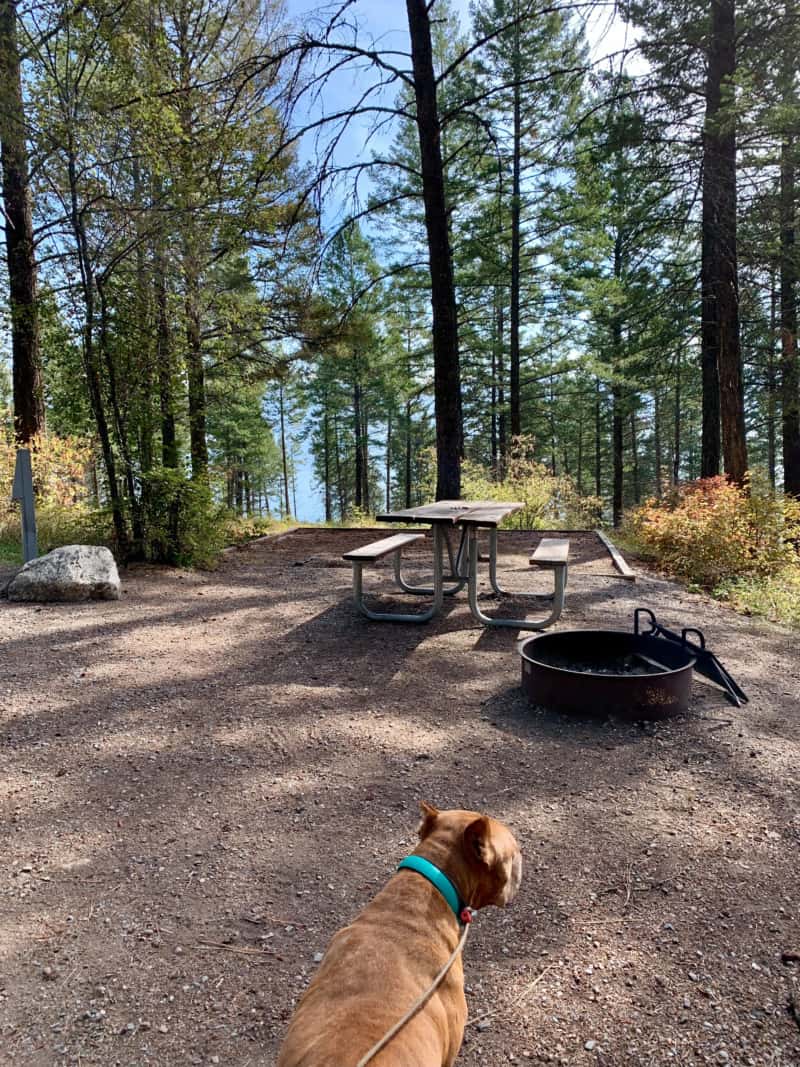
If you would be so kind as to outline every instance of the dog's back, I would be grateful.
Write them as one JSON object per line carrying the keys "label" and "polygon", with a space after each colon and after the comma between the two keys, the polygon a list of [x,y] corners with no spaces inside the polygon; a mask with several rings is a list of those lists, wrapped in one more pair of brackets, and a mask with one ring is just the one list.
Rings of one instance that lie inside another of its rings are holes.
{"label": "dog's back", "polygon": [[[399,870],[357,918],[334,936],[317,973],[297,1006],[278,1059],[277,1067],[354,1067],[429,987],[458,945],[462,929],[440,890],[413,870]],[[424,804],[418,852],[450,876],[464,903],[477,907],[508,903],[518,888],[521,872],[518,844],[505,826],[475,812],[457,811],[438,812]],[[452,1067],[460,1047],[467,1013],[461,960],[459,955],[439,987],[389,1044],[370,1061],[370,1067]]]}

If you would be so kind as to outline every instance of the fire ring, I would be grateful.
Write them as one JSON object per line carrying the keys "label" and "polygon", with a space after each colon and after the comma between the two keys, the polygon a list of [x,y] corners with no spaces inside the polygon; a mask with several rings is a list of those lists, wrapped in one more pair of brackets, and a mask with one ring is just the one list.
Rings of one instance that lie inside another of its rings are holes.
{"label": "fire ring", "polygon": [[[564,713],[605,716],[612,715],[632,719],[662,719],[688,711],[694,670],[721,686],[731,702],[738,706],[747,701],[747,697],[717,659],[705,646],[702,631],[686,628],[679,635],[659,625],[649,609],[636,609],[633,632],[613,630],[578,630],[547,633],[527,639],[520,647],[522,662],[522,685],[531,703]],[[643,617],[650,625],[643,633]]]}

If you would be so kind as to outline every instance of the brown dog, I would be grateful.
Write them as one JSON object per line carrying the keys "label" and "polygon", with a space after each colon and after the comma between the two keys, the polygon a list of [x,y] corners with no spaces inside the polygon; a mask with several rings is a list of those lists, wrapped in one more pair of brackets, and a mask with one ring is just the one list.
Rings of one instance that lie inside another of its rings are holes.
{"label": "brown dog", "polygon": [[[441,890],[416,870],[401,869],[355,919],[334,936],[319,969],[297,1007],[278,1057],[277,1067],[354,1067],[429,987],[457,945],[463,928]],[[423,803],[420,842],[414,854],[429,861],[448,877],[463,904],[475,910],[489,905],[506,906],[514,897],[521,881],[521,852],[513,835],[503,824],[471,810],[440,811]],[[370,1062],[370,1067],[452,1067],[460,1050],[467,1014],[461,959],[459,955],[440,986],[403,1028]]]}

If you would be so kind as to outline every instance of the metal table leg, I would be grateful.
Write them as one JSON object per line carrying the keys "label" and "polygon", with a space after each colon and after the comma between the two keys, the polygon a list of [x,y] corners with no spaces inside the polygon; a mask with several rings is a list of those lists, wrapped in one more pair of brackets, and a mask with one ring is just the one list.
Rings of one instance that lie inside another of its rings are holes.
{"label": "metal table leg", "polygon": [[566,566],[554,568],[554,579],[555,585],[552,610],[548,616],[540,620],[494,618],[487,615],[479,607],[477,596],[478,562],[478,536],[477,527],[470,527],[468,541],[469,563],[469,578],[468,585],[469,605],[472,613],[476,620],[487,626],[495,626],[512,628],[520,630],[538,630],[547,628],[560,617],[564,604],[566,581]]}
{"label": "metal table leg", "polygon": [[[450,540],[449,530],[445,528],[439,523],[434,523],[433,528],[435,537],[437,531],[442,534],[446,549],[450,566],[450,573],[443,576],[443,581],[455,581],[454,585],[443,588],[443,596],[451,596],[461,591],[467,583],[467,577],[464,573],[463,567],[464,545],[464,531],[462,530],[458,551],[454,558],[452,542]],[[402,576],[401,569],[402,565],[400,555],[396,554],[394,561],[394,575],[395,581],[404,592],[414,595],[430,596],[434,594],[434,589],[430,586],[417,586],[409,584]]]}

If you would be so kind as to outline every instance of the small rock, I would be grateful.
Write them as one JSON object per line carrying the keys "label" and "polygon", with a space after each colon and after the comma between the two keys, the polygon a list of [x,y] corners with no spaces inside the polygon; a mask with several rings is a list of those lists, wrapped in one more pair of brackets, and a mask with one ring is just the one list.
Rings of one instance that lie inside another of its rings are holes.
{"label": "small rock", "polygon": [[323,960],[324,956],[324,952],[318,952],[314,954],[313,959],[315,963],[319,963]]}
{"label": "small rock", "polygon": [[478,1031],[482,1032],[490,1028],[491,1024],[490,1020],[482,1020],[477,1023],[477,1027]]}
{"label": "small rock", "polygon": [[590,1039],[585,1042],[584,1046],[585,1050],[590,1051],[590,1052],[596,1049],[597,1045],[598,1044],[596,1040]]}
{"label": "small rock", "polygon": [[59,976],[58,970],[49,966],[44,966],[41,972],[41,977],[47,981],[55,981]]}

